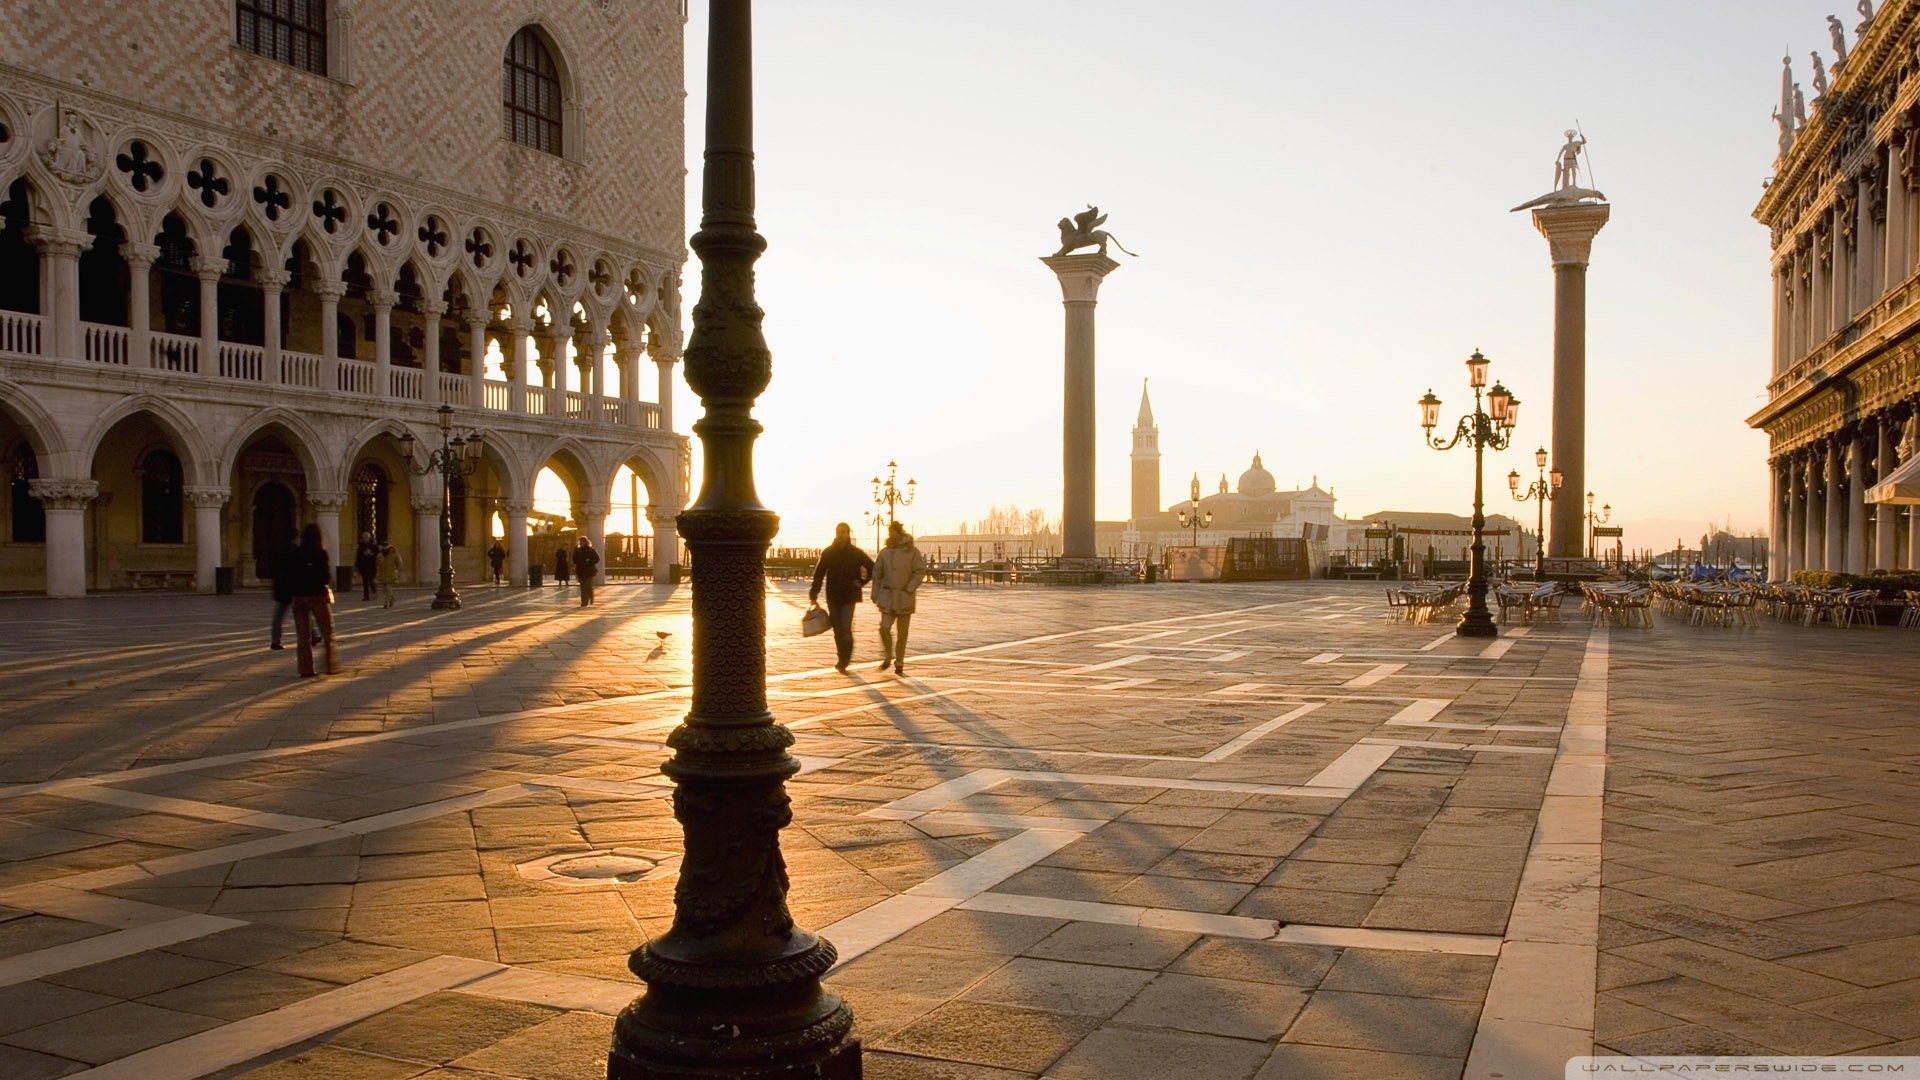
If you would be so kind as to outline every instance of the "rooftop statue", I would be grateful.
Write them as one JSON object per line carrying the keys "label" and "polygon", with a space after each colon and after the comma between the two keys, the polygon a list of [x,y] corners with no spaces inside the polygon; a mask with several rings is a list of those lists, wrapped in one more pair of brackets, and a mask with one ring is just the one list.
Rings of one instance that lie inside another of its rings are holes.
{"label": "rooftop statue", "polygon": [[1837,58],[1834,66],[1836,71],[1845,62],[1847,55],[1847,49],[1843,24],[1837,16],[1829,15],[1827,21],[1829,25],[1831,41]]}
{"label": "rooftop statue", "polygon": [[1106,255],[1109,242],[1126,254],[1137,257],[1108,232],[1099,228],[1107,219],[1107,215],[1101,214],[1097,206],[1089,204],[1087,210],[1068,218],[1062,218],[1058,223],[1061,239],[1061,246],[1054,257],[1065,256],[1078,249],[1097,245],[1099,255]]}
{"label": "rooftop statue", "polygon": [[1872,0],[1859,0],[1856,9],[1862,17],[1862,21],[1858,25],[1856,29],[1856,41],[1863,36],[1874,17],[1874,9]]}
{"label": "rooftop statue", "polygon": [[1550,193],[1515,207],[1515,211],[1545,206],[1573,205],[1585,202],[1605,202],[1605,195],[1596,190],[1579,186],[1579,159],[1587,142],[1578,130],[1565,131],[1566,142],[1559,150],[1556,158],[1555,187]]}
{"label": "rooftop statue", "polygon": [[1824,98],[1828,89],[1828,83],[1825,66],[1817,51],[1810,53],[1813,69],[1812,84],[1815,91],[1814,101],[1816,105]]}

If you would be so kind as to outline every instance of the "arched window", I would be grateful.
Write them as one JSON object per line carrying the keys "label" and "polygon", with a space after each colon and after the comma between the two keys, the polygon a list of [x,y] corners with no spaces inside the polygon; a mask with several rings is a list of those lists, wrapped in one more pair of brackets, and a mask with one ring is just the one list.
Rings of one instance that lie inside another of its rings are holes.
{"label": "arched window", "polygon": [[388,536],[388,497],[391,481],[385,469],[373,462],[365,462],[356,472],[353,483],[356,506],[356,528],[358,533],[370,533],[376,541],[385,541]]}
{"label": "arched window", "polygon": [[45,520],[44,507],[30,492],[29,482],[38,477],[37,458],[30,445],[21,441],[3,461],[9,475],[10,530],[9,539],[14,543],[45,543]]}
{"label": "arched window", "polygon": [[563,153],[562,130],[562,97],[558,68],[544,40],[532,27],[523,27],[513,36],[505,57],[503,83],[504,118],[508,137],[520,144],[558,156]]}
{"label": "arched window", "polygon": [[168,449],[155,449],[145,455],[140,465],[142,538],[143,543],[184,543],[182,473],[178,458]]}
{"label": "arched window", "polygon": [[327,75],[327,5],[325,0],[236,0],[235,42],[247,51],[321,75]]}
{"label": "arched window", "polygon": [[30,221],[27,180],[19,177],[6,187],[0,201],[0,309],[38,314],[40,299],[40,273],[38,252],[25,237]]}

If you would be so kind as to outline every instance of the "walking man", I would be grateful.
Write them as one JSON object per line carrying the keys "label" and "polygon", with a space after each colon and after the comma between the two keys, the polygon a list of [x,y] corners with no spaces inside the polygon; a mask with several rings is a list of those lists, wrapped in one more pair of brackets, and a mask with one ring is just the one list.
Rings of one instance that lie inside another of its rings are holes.
{"label": "walking man", "polygon": [[917,591],[926,570],[926,562],[903,527],[896,522],[890,525],[888,542],[875,561],[872,572],[873,598],[880,610],[880,636],[884,656],[879,666],[883,671],[891,662],[895,675],[904,675],[904,660],[911,618],[914,611]]}
{"label": "walking man", "polygon": [[557,585],[563,590],[567,587],[570,569],[568,550],[562,541],[554,550],[554,572]]}
{"label": "walking man", "polygon": [[836,525],[835,540],[822,552],[817,564],[809,596],[811,602],[818,603],[824,581],[828,608],[837,654],[836,671],[845,672],[852,658],[853,642],[852,622],[854,611],[861,602],[863,584],[871,579],[874,561],[852,542],[850,526],[843,522]]}
{"label": "walking man", "polygon": [[573,566],[578,579],[581,598],[581,606],[591,606],[594,602],[594,587],[600,556],[596,549],[592,546],[588,537],[581,535],[577,539],[573,557]]}
{"label": "walking man", "polygon": [[313,647],[316,643],[325,643],[325,671],[330,674],[338,671],[330,609],[333,559],[325,549],[319,526],[310,522],[302,529],[299,545],[291,557],[289,580],[296,626],[298,671],[303,678],[318,675],[314,664]]}
{"label": "walking man", "polygon": [[375,540],[372,533],[363,531],[356,549],[355,570],[361,579],[363,591],[362,601],[373,600],[376,576],[378,567],[379,545]]}
{"label": "walking man", "polygon": [[394,605],[393,587],[399,581],[404,565],[402,558],[396,549],[389,543],[382,543],[376,559],[376,576],[380,589],[384,607],[391,609]]}
{"label": "walking man", "polygon": [[274,606],[270,639],[270,650],[280,650],[284,648],[282,641],[285,617],[293,604],[292,582],[295,571],[295,558],[300,538],[298,531],[289,531],[285,548],[273,554],[270,566]]}

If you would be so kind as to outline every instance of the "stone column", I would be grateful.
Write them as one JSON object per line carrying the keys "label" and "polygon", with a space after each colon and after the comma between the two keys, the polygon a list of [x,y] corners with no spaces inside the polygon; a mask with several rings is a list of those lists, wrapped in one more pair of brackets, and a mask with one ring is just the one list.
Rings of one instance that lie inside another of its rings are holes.
{"label": "stone column", "polygon": [[566,323],[556,323],[548,336],[543,352],[546,362],[544,366],[551,379],[551,392],[549,396],[550,416],[566,419],[584,419],[570,415],[568,394],[570,389],[569,369],[574,366],[568,355],[573,336],[573,327]]}
{"label": "stone column", "polygon": [[1795,561],[1795,570],[1811,570],[1820,568],[1821,547],[1819,537],[1821,516],[1819,510],[1819,493],[1822,483],[1820,454],[1817,444],[1811,444],[1801,451],[1804,457],[1801,480],[1800,521],[1796,536],[1799,543],[1799,551]]}
{"label": "stone column", "polygon": [[1812,334],[1810,323],[1812,309],[1808,249],[1797,245],[1793,257],[1793,267],[1791,284],[1793,308],[1792,314],[1790,348],[1786,364],[1789,368],[1809,351]]}
{"label": "stone column", "polygon": [[369,289],[368,300],[373,310],[374,322],[375,369],[373,373],[373,396],[382,399],[392,397],[391,372],[391,311],[399,297],[395,291],[385,288]]}
{"label": "stone column", "polygon": [[508,550],[508,583],[524,584],[528,570],[528,553],[527,530],[528,516],[534,507],[531,501],[503,500],[501,505]]}
{"label": "stone column", "polygon": [[[581,361],[587,370],[584,388],[587,394],[588,421],[597,425],[605,423],[604,396],[604,354],[611,337],[605,330],[593,330],[585,338],[585,349],[580,354]],[[598,550],[602,546],[596,542],[595,546]]]}
{"label": "stone column", "polygon": [[199,283],[199,310],[200,322],[198,371],[204,374],[221,374],[219,359],[219,339],[218,284],[227,267],[227,261],[217,256],[197,255],[191,259],[191,267]]}
{"label": "stone column", "polygon": [[423,323],[424,347],[422,364],[423,386],[423,399],[427,404],[437,405],[441,403],[441,356],[440,329],[441,319],[447,310],[447,302],[436,299],[428,299],[421,302]]}
{"label": "stone column", "polygon": [[307,494],[307,501],[313,522],[319,526],[324,546],[336,565],[336,578],[338,566],[349,565],[354,552],[342,550],[340,541],[341,535],[341,514],[348,501],[347,493],[339,491],[320,491],[310,490]]}
{"label": "stone column", "polygon": [[1790,277],[1776,265],[1774,276],[1772,352],[1773,358],[1772,373],[1777,376],[1788,367],[1787,355],[1790,330],[1791,304],[1788,283]]}
{"label": "stone column", "polygon": [[196,555],[195,590],[201,593],[214,593],[216,584],[216,568],[221,565],[222,549],[221,509],[230,498],[230,492],[226,487],[189,485],[184,488],[184,494],[194,511],[194,535]]}
{"label": "stone column", "polygon": [[1769,525],[1768,580],[1780,581],[1788,576],[1790,569],[1789,543],[1788,538],[1791,527],[1792,488],[1790,475],[1791,459],[1783,456],[1769,461],[1771,503],[1770,504]]}
{"label": "stone column", "polygon": [[652,524],[651,557],[652,580],[657,584],[671,583],[671,567],[679,561],[677,526],[678,507],[651,505],[646,510],[647,519]]}
{"label": "stone column", "polygon": [[47,595],[51,597],[77,597],[86,595],[87,576],[86,507],[98,494],[98,483],[91,479],[66,479],[38,478],[27,481],[30,495],[41,503],[45,514],[45,566]]}
{"label": "stone column", "polygon": [[345,285],[341,281],[323,278],[313,281],[312,288],[319,300],[319,315],[321,334],[320,389],[335,394],[342,389],[339,378],[338,302],[345,295]]}
{"label": "stone column", "polygon": [[[1536,207],[1531,214],[1538,231],[1548,239],[1555,278],[1555,305],[1552,462],[1563,473],[1565,491],[1585,492],[1585,371],[1586,273],[1593,239],[1610,219],[1610,207],[1603,203],[1581,203],[1570,205]],[[1578,497],[1552,501],[1549,557],[1578,558],[1583,555],[1584,504]]]}
{"label": "stone column", "polygon": [[[442,496],[439,492],[440,482],[438,475],[417,478],[422,493],[414,495],[409,501],[415,517],[415,545],[411,580],[416,584],[437,584],[441,545],[440,532],[442,505]],[[429,486],[434,490],[430,495],[424,491]]]}
{"label": "stone column", "polygon": [[579,533],[586,536],[593,547],[604,558],[606,553],[605,526],[607,517],[611,509],[610,503],[596,503],[576,504],[570,508],[570,513],[576,524]]}
{"label": "stone column", "polygon": [[1846,436],[1848,484],[1844,536],[1844,553],[1846,573],[1858,575],[1867,570],[1866,554],[1865,451],[1862,434],[1856,431]]}
{"label": "stone column", "polygon": [[1092,559],[1098,555],[1095,543],[1096,427],[1096,363],[1095,312],[1098,291],[1104,277],[1120,264],[1100,253],[1045,257],[1040,260],[1056,274],[1062,291],[1065,314],[1063,441],[1063,498],[1061,523],[1062,559]]}
{"label": "stone column", "polygon": [[[526,397],[527,373],[530,348],[530,337],[533,327],[530,317],[516,313],[507,323],[512,336],[512,346],[509,356],[509,411],[518,414],[525,414],[527,410]],[[524,548],[524,535],[521,542]]]}
{"label": "stone column", "polygon": [[1827,438],[1824,450],[1827,458],[1826,483],[1822,501],[1825,512],[1823,570],[1842,571],[1845,566],[1845,460],[1839,433]]}
{"label": "stone column", "polygon": [[264,353],[262,379],[269,384],[287,384],[281,361],[281,342],[282,334],[281,299],[284,288],[291,281],[291,274],[283,269],[261,268],[255,272],[255,281],[261,289],[263,300],[263,341]]}
{"label": "stone column", "polygon": [[151,269],[159,254],[158,246],[150,244],[127,242],[121,245],[122,254],[128,265],[129,275],[129,313],[128,360],[130,366],[144,368],[152,365],[150,337],[151,303]]}
{"label": "stone column", "polygon": [[[1897,568],[1898,557],[1896,531],[1899,507],[1892,504],[1877,504],[1874,509],[1875,533],[1872,564],[1875,569],[1892,570]],[[1884,410],[1877,414],[1874,427],[1876,439],[1874,459],[1877,483],[1886,480],[1898,466],[1894,453],[1893,428],[1888,412]]]}
{"label": "stone column", "polygon": [[1872,174],[1864,169],[1856,181],[1855,217],[1853,233],[1853,249],[1854,269],[1852,294],[1844,310],[1846,314],[1843,325],[1874,304],[1880,295],[1878,286],[1880,254],[1876,248],[1874,236]]}
{"label": "stone column", "polygon": [[629,426],[639,426],[639,401],[637,379],[642,351],[635,333],[624,331],[613,338],[612,344],[616,369],[619,375],[619,396],[622,403],[622,423]]}
{"label": "stone column", "polygon": [[[657,366],[657,400],[661,430],[670,431],[674,430],[673,415],[673,402],[675,385],[674,366],[679,358],[672,350],[660,343],[651,343],[648,347],[649,356]],[[638,371],[637,356],[634,363],[636,382]],[[633,422],[638,423],[638,411],[636,407]],[[634,396],[637,402],[637,386]]]}
{"label": "stone column", "polygon": [[38,248],[41,264],[41,312],[50,333],[41,343],[42,355],[71,359],[80,358],[82,349],[79,325],[79,287],[78,258],[89,246],[91,238],[85,231],[36,226],[27,230],[27,238]]}
{"label": "stone column", "polygon": [[1905,166],[1900,137],[1889,141],[1886,177],[1886,228],[1883,258],[1885,289],[1890,290],[1904,281],[1908,275],[1909,258],[1907,236],[1907,188],[1904,174]]}
{"label": "stone column", "polygon": [[465,323],[469,333],[468,346],[468,376],[470,380],[473,409],[486,409],[485,386],[486,333],[491,321],[490,313],[483,311],[469,313]]}

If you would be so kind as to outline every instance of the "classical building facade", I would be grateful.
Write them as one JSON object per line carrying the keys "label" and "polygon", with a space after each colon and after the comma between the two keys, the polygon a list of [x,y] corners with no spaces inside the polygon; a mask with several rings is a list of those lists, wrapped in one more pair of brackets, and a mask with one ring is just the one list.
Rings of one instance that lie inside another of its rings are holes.
{"label": "classical building facade", "polygon": [[[1776,171],[1754,215],[1771,230],[1773,249],[1773,352],[1767,404],[1747,421],[1769,435],[1771,483],[1770,565],[1779,576],[1801,569],[1864,570],[1920,567],[1920,536],[1912,507],[1871,501],[1869,494],[1915,458],[1916,409],[1920,406],[1920,279],[1916,277],[1920,219],[1920,1],[1892,0],[1855,29],[1855,41],[1827,65],[1815,54],[1811,110],[1787,60],[1783,62]],[[1832,34],[1845,46],[1844,31],[1836,23]]]}
{"label": "classical building facade", "polygon": [[484,433],[482,467],[455,490],[456,570],[473,581],[498,521],[520,575],[535,476],[549,467],[567,483],[580,531],[600,540],[622,465],[644,482],[656,549],[674,553],[673,517],[686,501],[688,442],[673,431],[670,388],[681,345],[679,286],[684,253],[683,20],[681,0],[474,0],[389,4],[355,0],[222,0],[172,5],[12,5],[0,26],[0,452],[9,473],[0,520],[0,589],[66,594],[150,585],[213,587],[219,566],[255,580],[293,527],[317,521],[341,563],[362,531],[394,541],[425,581],[438,565],[440,484],[401,456],[399,434],[439,447],[438,409],[451,406],[455,431]]}

